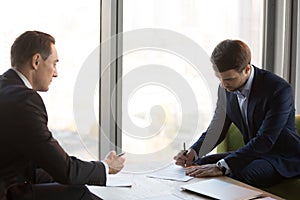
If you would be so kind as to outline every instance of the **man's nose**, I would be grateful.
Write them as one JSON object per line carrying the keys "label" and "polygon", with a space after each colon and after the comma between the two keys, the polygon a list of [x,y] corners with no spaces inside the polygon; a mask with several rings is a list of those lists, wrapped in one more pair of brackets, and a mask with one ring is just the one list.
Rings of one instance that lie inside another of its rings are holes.
{"label": "man's nose", "polygon": [[229,86],[228,82],[223,80],[220,80],[221,86],[225,87],[225,88]]}

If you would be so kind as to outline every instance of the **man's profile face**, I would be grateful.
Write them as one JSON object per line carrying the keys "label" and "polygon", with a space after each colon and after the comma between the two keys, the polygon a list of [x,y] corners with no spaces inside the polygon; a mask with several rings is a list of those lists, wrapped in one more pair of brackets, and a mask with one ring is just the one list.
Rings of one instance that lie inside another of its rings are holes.
{"label": "man's profile face", "polygon": [[50,83],[51,83],[53,77],[57,77],[58,73],[57,75],[56,63],[58,62],[58,57],[56,49],[54,44],[51,44],[51,53],[46,60],[40,59],[40,61],[39,66],[37,70],[37,75],[35,79],[35,86],[37,91],[48,91]]}
{"label": "man's profile face", "polygon": [[216,77],[220,80],[221,84],[221,86],[225,88],[228,92],[231,92],[236,91],[242,88],[245,84],[250,74],[251,67],[250,66],[249,64],[242,72],[239,72],[233,69],[222,72],[215,72]]}

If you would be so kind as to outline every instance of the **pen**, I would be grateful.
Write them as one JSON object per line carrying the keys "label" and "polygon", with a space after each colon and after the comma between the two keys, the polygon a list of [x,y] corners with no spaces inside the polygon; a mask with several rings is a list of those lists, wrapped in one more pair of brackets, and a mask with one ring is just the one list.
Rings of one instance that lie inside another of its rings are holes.
{"label": "pen", "polygon": [[121,153],[116,155],[120,157],[124,155],[126,153],[124,152]]}
{"label": "pen", "polygon": [[[186,145],[184,141],[183,146],[183,151],[184,149],[183,155],[186,155],[187,154]],[[184,163],[184,167],[186,167],[186,160]]]}

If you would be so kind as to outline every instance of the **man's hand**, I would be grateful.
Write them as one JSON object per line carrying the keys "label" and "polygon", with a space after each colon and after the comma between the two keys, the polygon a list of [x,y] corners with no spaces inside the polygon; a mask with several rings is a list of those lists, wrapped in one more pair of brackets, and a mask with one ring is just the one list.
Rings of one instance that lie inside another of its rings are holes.
{"label": "man's hand", "polygon": [[215,164],[205,164],[207,165],[202,165],[192,166],[186,169],[186,175],[192,176],[195,177],[212,177],[219,176],[223,175],[222,170]]}
{"label": "man's hand", "polygon": [[108,153],[105,158],[105,161],[109,167],[109,174],[115,174],[119,172],[124,166],[125,158],[121,156],[117,156],[115,151],[112,151]]}
{"label": "man's hand", "polygon": [[174,163],[177,165],[179,165],[183,167],[191,166],[194,158],[195,157],[194,152],[194,151],[190,149],[191,150],[185,151],[181,151],[173,158],[176,162]]}

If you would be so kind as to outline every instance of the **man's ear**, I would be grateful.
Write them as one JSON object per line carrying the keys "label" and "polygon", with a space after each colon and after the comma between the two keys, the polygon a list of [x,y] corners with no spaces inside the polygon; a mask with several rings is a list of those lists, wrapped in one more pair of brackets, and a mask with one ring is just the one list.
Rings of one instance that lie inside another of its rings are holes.
{"label": "man's ear", "polygon": [[250,74],[251,69],[251,65],[249,64],[245,67],[245,71],[247,75],[249,73]]}
{"label": "man's ear", "polygon": [[32,57],[31,64],[34,69],[37,70],[39,66],[41,59],[41,55],[38,53],[34,54]]}

